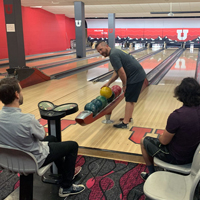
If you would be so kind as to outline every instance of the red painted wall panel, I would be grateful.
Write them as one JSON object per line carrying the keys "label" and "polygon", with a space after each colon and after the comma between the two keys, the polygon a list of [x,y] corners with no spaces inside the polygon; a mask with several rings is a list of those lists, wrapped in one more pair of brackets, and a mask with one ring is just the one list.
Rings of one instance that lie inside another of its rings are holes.
{"label": "red painted wall panel", "polygon": [[67,44],[67,48],[70,48],[70,42],[71,40],[75,40],[75,20],[70,18],[65,17],[67,18],[65,18],[66,30],[66,36]]}
{"label": "red painted wall panel", "polygon": [[5,25],[5,21],[4,8],[3,1],[4,0],[0,1],[0,59],[5,58],[9,57],[8,56],[7,42],[6,29]]}
{"label": "red painted wall panel", "polygon": [[[22,13],[23,29],[24,37],[25,55],[39,54],[42,53],[58,51],[67,50],[65,49],[70,48],[70,40],[75,38],[75,26],[74,19],[67,18],[65,15],[56,15],[46,11],[42,9],[31,8],[22,6]],[[6,36],[5,21],[3,1],[0,1],[0,29],[1,27],[0,36],[0,59],[8,58],[7,41]]]}
{"label": "red painted wall panel", "polygon": [[22,8],[23,30],[24,34],[25,54],[28,55],[49,52],[57,51],[66,49],[65,25],[65,16],[63,15],[55,15],[41,9],[22,7]]}
{"label": "red painted wall panel", "polygon": [[[142,37],[143,38],[152,38],[154,39],[158,37],[158,36],[162,37],[162,38],[166,36],[171,39],[174,40],[181,41],[185,41],[192,40],[200,36],[200,28],[164,28],[166,29],[158,28],[134,28],[123,28],[125,29],[116,28],[115,31],[115,37],[119,36],[119,37],[123,38],[124,37],[138,38],[138,39]],[[102,29],[96,28],[98,29],[90,28],[88,30],[88,36],[90,36],[94,38],[100,38],[105,36],[104,32],[108,30],[106,29]],[[183,33],[180,34],[180,37],[184,38],[184,32],[185,30],[189,32],[186,35],[186,39],[179,39],[178,36],[177,30],[179,30]]]}

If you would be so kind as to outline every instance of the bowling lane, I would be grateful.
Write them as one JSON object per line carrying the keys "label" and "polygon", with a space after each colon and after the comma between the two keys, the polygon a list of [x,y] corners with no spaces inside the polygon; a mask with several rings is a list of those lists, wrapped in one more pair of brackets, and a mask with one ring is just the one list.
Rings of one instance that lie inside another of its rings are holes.
{"label": "bowling lane", "polygon": [[[153,69],[164,60],[169,56],[175,51],[178,49],[166,49],[162,51],[147,59],[146,59],[140,63],[143,67],[146,73],[147,73]],[[103,74],[111,70],[113,70],[112,65],[109,63],[102,65],[88,70],[87,73],[87,80],[90,80]],[[152,52],[154,51],[151,49],[147,49],[145,50],[132,55],[137,59],[139,59],[139,58]],[[119,78],[118,77],[117,82],[121,82]]]}
{"label": "bowling lane", "polygon": [[143,67],[146,73],[147,73],[153,69],[168,57],[174,52],[178,49],[164,49],[164,50],[158,53],[147,59],[146,59],[140,63]]}
{"label": "bowling lane", "polygon": [[[90,80],[101,75],[110,71],[114,69],[113,68],[110,62],[109,63],[102,65],[99,66],[91,69],[87,70],[87,80]],[[152,49],[146,49],[146,50],[132,54],[136,59],[137,59],[152,52]],[[129,50],[131,51],[134,49]],[[126,50],[127,52],[129,51],[127,50]]]}
{"label": "bowling lane", "polygon": [[178,85],[184,77],[193,77],[195,76],[196,64],[198,56],[198,49],[194,49],[193,51],[190,51],[190,49],[186,49],[176,62],[168,72],[159,83],[159,85],[164,85],[169,84]]}
{"label": "bowling lane", "polygon": [[[36,67],[40,65],[46,64],[50,64],[56,62],[66,61],[67,63],[67,59],[71,59],[76,58],[76,54],[73,54],[69,55],[59,56],[57,57],[40,59],[38,56],[38,60],[30,61],[26,62],[26,66],[31,67]],[[7,66],[0,68],[0,73],[6,73],[6,69],[10,67],[9,66],[8,64]],[[87,55],[96,54],[97,52],[95,49],[94,51],[90,51],[86,52],[86,57]]]}
{"label": "bowling lane", "polygon": [[[85,60],[75,62],[67,64],[65,64],[58,66],[47,69],[42,70],[45,74],[50,75],[61,72],[72,69],[80,67],[83,65],[89,64],[95,62],[102,60],[106,59],[105,58],[99,54],[99,56],[94,57],[85,59]],[[108,69],[109,66],[107,65],[99,68],[103,68]],[[128,52],[134,50],[132,49],[127,49],[126,51]],[[95,52],[97,53],[96,49]]]}
{"label": "bowling lane", "polygon": [[[61,54],[74,52],[74,50],[68,50],[64,51],[52,52],[47,53],[37,54],[25,56],[26,61],[31,59],[38,58],[38,59],[44,57],[45,56],[49,57],[48,56],[56,55],[60,55]],[[0,59],[0,64],[3,64],[9,62],[9,60],[7,59],[2,59],[1,61]]]}
{"label": "bowling lane", "polygon": [[[65,55],[51,58],[43,59],[36,61],[32,61],[27,63],[27,66],[31,67],[35,67],[39,65],[52,63],[55,62],[63,61],[67,61],[67,59],[77,58],[76,57],[76,52],[75,54]],[[88,55],[95,54],[98,52],[95,50],[93,51],[89,51],[87,52],[86,50],[86,56]]]}

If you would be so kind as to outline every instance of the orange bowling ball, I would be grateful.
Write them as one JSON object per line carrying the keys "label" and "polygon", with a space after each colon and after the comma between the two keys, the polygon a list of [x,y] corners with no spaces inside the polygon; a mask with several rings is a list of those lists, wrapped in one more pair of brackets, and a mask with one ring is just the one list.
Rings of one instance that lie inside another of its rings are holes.
{"label": "orange bowling ball", "polygon": [[100,95],[105,97],[107,99],[111,97],[112,95],[112,91],[110,87],[102,87],[100,91]]}

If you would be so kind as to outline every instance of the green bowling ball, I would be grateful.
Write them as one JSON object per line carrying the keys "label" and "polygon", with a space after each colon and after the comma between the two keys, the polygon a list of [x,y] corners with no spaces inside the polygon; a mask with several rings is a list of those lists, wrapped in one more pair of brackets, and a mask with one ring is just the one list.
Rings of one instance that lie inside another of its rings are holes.
{"label": "green bowling ball", "polygon": [[94,104],[95,104],[97,108],[97,112],[99,112],[103,107],[103,105],[102,101],[101,101],[98,99],[94,99],[90,102]]}
{"label": "green bowling ball", "polygon": [[99,99],[102,103],[103,105],[103,109],[108,103],[108,102],[106,98],[107,97],[101,96],[99,96],[95,99]]}
{"label": "green bowling ball", "polygon": [[84,110],[88,110],[92,112],[93,112],[93,116],[95,116],[96,115],[98,111],[97,107],[94,103],[90,102],[91,103],[87,103],[84,108]]}

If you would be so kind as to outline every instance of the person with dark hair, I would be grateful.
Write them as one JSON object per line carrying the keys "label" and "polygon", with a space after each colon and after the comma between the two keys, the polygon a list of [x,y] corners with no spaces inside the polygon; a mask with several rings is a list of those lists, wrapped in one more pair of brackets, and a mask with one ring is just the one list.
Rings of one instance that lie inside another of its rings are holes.
{"label": "person with dark hair", "polygon": [[120,119],[121,123],[113,125],[115,126],[113,127],[120,128],[128,128],[128,124],[132,118],[132,116],[134,108],[134,103],[136,103],[138,99],[144,81],[146,77],[146,74],[144,70],[138,61],[131,55],[126,53],[119,49],[109,47],[106,42],[102,41],[101,41],[97,43],[95,47],[100,54],[105,57],[109,57],[114,70],[113,74],[109,81],[101,87],[107,86],[105,87],[107,87],[115,81],[119,76],[120,80],[121,78],[123,91],[125,92],[125,99],[126,103],[125,110],[125,117]]}
{"label": "person with dark hair", "polygon": [[0,144],[6,145],[20,149],[28,152],[33,154],[38,162],[38,166],[42,167],[54,161],[58,169],[58,173],[61,174],[59,194],[60,197],[64,197],[82,192],[86,187],[83,185],[77,185],[73,184],[73,179],[80,171],[82,167],[75,167],[78,149],[78,145],[75,141],[58,142],[55,136],[49,136],[45,137],[44,127],[36,120],[34,115],[30,114],[26,114],[22,113],[20,107],[23,103],[23,96],[21,87],[17,80],[13,78],[5,78],[0,81],[0,99],[4,105],[0,113]]}
{"label": "person with dark hair", "polygon": [[174,110],[169,116],[167,122],[166,128],[163,133],[159,138],[155,138],[147,136],[141,139],[141,149],[143,157],[148,169],[149,173],[143,172],[142,171],[141,176],[145,181],[149,175],[155,172],[153,160],[153,157],[156,157],[165,162],[178,165],[191,163],[196,149],[200,142],[200,86],[198,82],[193,78],[184,78],[181,83],[181,84],[176,87],[174,91],[174,95],[177,99],[183,103],[183,106],[178,109]]}

